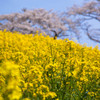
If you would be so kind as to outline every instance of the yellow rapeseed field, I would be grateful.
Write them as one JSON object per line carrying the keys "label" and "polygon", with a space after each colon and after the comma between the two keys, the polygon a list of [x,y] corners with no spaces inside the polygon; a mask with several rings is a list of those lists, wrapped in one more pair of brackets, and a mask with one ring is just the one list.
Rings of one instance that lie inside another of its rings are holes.
{"label": "yellow rapeseed field", "polygon": [[67,39],[61,40],[62,39],[56,40],[47,36],[43,37],[41,33],[40,35],[36,34],[33,38],[32,34],[28,35],[19,34],[18,32],[14,32],[12,33],[5,30],[4,31],[0,31],[0,100],[100,100],[100,50],[96,47],[94,48],[80,45],[80,44],[74,42]]}

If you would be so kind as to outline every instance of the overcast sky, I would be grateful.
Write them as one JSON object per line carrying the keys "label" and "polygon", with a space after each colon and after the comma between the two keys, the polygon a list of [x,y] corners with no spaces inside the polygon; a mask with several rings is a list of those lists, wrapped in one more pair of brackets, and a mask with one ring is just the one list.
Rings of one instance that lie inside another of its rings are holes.
{"label": "overcast sky", "polygon": [[[57,12],[62,11],[64,11],[75,4],[80,5],[81,5],[87,0],[0,0],[0,15],[4,14],[8,14],[16,12],[21,12],[21,9],[25,8],[30,9],[43,8],[48,10],[53,9],[55,11],[59,11]],[[80,43],[87,43],[88,46],[94,46],[98,44],[88,39],[89,38],[85,35],[81,37],[84,37],[82,38],[81,38]]]}

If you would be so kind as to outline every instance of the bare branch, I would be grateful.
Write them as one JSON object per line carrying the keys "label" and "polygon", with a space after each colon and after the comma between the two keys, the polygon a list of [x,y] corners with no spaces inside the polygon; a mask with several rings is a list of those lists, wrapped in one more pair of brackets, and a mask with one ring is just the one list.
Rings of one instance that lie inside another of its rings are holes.
{"label": "bare branch", "polygon": [[[79,25],[75,24],[82,29],[84,32],[84,29],[86,33],[89,38],[90,39],[96,42],[100,43],[100,39],[98,39],[98,37],[99,35],[100,37],[100,35],[99,33],[98,36],[97,35],[95,30],[94,32],[92,31],[90,32],[89,30],[92,25],[88,26],[90,27],[86,26],[83,30],[82,27],[83,27],[87,24],[84,24],[92,20],[98,21],[100,24],[100,2],[98,1],[90,1],[92,2],[88,2],[83,5],[84,6],[79,6],[75,5],[69,9],[69,10],[65,12],[66,15],[70,17],[70,18],[74,20],[78,20],[78,22],[77,21],[74,23],[78,23]],[[99,32],[100,33],[100,29]]]}

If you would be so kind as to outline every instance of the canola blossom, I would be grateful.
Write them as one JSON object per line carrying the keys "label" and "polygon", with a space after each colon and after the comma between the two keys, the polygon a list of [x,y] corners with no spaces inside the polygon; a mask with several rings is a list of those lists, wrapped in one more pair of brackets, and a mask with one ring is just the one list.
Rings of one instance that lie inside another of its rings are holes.
{"label": "canola blossom", "polygon": [[31,33],[30,35],[26,34],[24,35],[17,32],[7,32],[5,29],[4,31],[0,31],[0,100],[99,100],[100,98],[100,51],[97,46],[94,48],[80,45],[80,44],[74,42],[67,39],[61,40],[62,39],[56,40],[47,36],[43,37],[41,33],[40,35],[36,34],[34,37]]}

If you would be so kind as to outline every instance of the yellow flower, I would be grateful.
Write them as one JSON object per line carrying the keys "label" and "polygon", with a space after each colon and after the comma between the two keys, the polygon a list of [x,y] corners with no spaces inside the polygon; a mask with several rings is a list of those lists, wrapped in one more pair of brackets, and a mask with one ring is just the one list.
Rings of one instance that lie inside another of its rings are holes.
{"label": "yellow flower", "polygon": [[[54,38],[50,38],[50,37],[46,35],[45,38],[42,34],[38,35],[40,31],[36,31],[37,34],[33,36],[32,34],[30,35],[26,34],[24,35],[17,32],[9,32],[5,30],[3,31],[0,30],[0,100],[9,100],[7,99],[13,100],[18,100],[24,98],[27,100],[28,98],[36,100],[38,99],[40,100],[44,99],[45,100],[49,98],[53,99],[58,99],[62,98],[62,94],[64,89],[65,94],[70,94],[70,98],[73,94],[77,95],[80,91],[80,95],[85,94],[84,90],[92,91],[93,92],[89,92],[87,97],[85,98],[91,98],[91,96],[100,96],[98,87],[100,83],[100,78],[99,80],[100,72],[100,50],[96,47],[94,48],[80,45],[80,44],[74,42],[67,39],[62,40],[60,39],[55,40]],[[64,99],[70,99],[66,96],[65,95]],[[71,88],[66,86],[71,86]],[[80,96],[76,98],[79,99]],[[72,91],[75,90],[76,92]]]}

